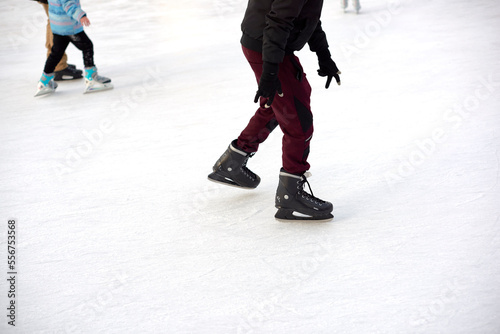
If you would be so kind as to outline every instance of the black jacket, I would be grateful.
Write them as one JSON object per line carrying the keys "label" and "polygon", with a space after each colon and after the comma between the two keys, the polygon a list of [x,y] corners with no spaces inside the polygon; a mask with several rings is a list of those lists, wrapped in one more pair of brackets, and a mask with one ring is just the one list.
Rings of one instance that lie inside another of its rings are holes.
{"label": "black jacket", "polygon": [[242,45],[252,50],[263,53],[263,60],[274,63],[281,63],[285,54],[290,54],[303,48],[306,43],[309,44],[311,51],[316,52],[329,49],[325,33],[322,29],[320,18],[323,5],[323,0],[249,0],[248,6],[241,27],[243,34],[241,41]]}

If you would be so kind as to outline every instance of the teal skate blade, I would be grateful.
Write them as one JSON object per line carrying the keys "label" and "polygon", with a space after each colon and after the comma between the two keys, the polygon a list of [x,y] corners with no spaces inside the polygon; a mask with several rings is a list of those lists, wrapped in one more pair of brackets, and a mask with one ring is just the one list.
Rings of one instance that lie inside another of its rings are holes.
{"label": "teal skate blade", "polygon": [[233,181],[231,178],[229,178],[217,173],[218,172],[214,172],[208,175],[208,180],[213,182],[231,186],[234,187],[242,189],[254,189],[256,188],[246,187],[242,186]]}
{"label": "teal skate blade", "polygon": [[279,208],[275,215],[275,219],[282,221],[309,221],[324,222],[332,220],[335,217],[330,213],[319,215],[310,215],[301,213],[292,209]]}

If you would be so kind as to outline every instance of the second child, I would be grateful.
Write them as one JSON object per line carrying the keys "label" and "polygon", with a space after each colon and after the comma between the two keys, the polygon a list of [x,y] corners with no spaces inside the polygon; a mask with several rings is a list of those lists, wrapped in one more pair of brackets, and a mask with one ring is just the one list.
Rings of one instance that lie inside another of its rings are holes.
{"label": "second child", "polygon": [[93,45],[91,41],[84,31],[83,26],[89,26],[90,22],[85,11],[81,9],[79,0],[49,0],[49,15],[50,23],[53,34],[53,46],[50,54],[46,61],[43,72],[37,87],[36,97],[54,92],[58,85],[54,81],[54,71],[57,65],[62,58],[70,42],[82,52],[85,69],[85,93],[114,88],[111,83],[111,79],[98,75],[96,67],[94,63],[94,54]]}

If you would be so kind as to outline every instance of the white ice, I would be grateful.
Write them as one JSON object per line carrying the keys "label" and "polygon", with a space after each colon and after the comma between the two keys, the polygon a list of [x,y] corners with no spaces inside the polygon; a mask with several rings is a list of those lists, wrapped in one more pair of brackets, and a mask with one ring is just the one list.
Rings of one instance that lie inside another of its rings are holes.
{"label": "white ice", "polygon": [[[101,74],[112,78],[115,90],[83,95],[83,81],[61,82],[55,94],[44,98],[33,98],[45,59],[45,15],[40,5],[32,1],[1,1],[0,6],[0,120],[0,333],[482,333],[500,333],[500,33],[500,6],[497,1],[361,0],[361,13],[343,12],[338,1],[325,1],[322,19],[334,59],[342,72],[342,85],[324,89],[325,79],[316,75],[317,60],[307,47],[298,53],[313,88],[312,107],[316,121],[310,157],[313,194],[333,202],[335,219],[327,223],[285,223],[274,220],[274,198],[281,161],[281,131],[277,129],[248,164],[263,180],[253,192],[231,188],[206,181],[213,164],[246,124],[256,109],[253,99],[257,83],[239,48],[240,24],[247,2],[243,0],[178,1],[82,0],[93,26],[86,30],[95,46],[95,60]],[[16,328],[7,324],[7,221],[15,218],[17,226]],[[81,53],[72,46],[68,47],[69,62],[83,68]]]}

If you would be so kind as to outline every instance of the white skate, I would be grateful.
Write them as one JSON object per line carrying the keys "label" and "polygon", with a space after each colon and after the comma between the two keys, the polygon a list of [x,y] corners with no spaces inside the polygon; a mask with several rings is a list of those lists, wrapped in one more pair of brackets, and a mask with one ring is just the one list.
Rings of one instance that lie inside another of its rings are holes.
{"label": "white skate", "polygon": [[106,77],[100,76],[97,73],[97,69],[94,65],[94,67],[88,68],[85,69],[85,87],[84,94],[99,91],[108,90],[113,88],[113,84],[111,83],[111,79]]}
{"label": "white skate", "polygon": [[54,75],[53,73],[49,74],[43,73],[41,77],[39,82],[38,82],[36,94],[34,96],[36,97],[46,95],[53,93],[58,86],[54,81]]}

